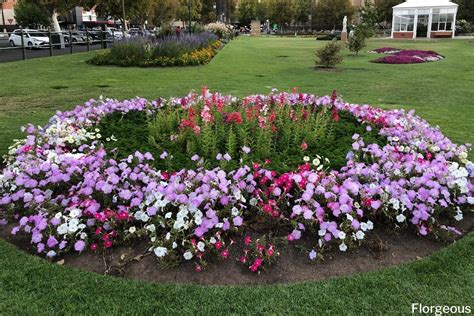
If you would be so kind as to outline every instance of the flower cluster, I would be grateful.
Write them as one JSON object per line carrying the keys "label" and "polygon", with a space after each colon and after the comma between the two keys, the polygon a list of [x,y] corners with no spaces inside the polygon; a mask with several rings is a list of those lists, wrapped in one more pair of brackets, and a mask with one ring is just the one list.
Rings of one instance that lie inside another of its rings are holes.
{"label": "flower cluster", "polygon": [[390,48],[383,48],[376,50],[368,52],[370,53],[376,53],[391,54],[391,55],[376,59],[371,62],[377,63],[396,64],[405,64],[420,63],[438,61],[444,58],[444,57],[436,52],[432,51],[416,50],[402,50]]}
{"label": "flower cluster", "polygon": [[204,26],[205,31],[210,32],[217,35],[220,39],[229,39],[232,37],[233,33],[233,29],[232,25],[230,25],[220,22],[216,22],[214,23],[210,23]]}
{"label": "flower cluster", "polygon": [[[210,122],[219,111],[237,100],[232,97],[206,91],[199,96],[192,93],[183,98],[159,99],[151,102],[141,98],[123,101],[111,100],[91,100],[71,111],[57,113],[45,127],[26,126],[26,139],[15,142],[6,158],[6,167],[0,175],[0,213],[18,222],[11,232],[29,235],[38,253],[52,258],[68,251],[97,251],[131,240],[147,238],[150,242],[149,250],[162,260],[194,260],[197,272],[205,266],[207,257],[214,255],[224,259],[229,258],[237,236],[246,236],[257,225],[280,235],[275,237],[294,244],[305,235],[313,244],[309,257],[314,260],[323,249],[334,247],[343,251],[360,244],[382,218],[390,220],[397,226],[413,225],[421,236],[437,230],[456,231],[440,219],[462,220],[462,206],[474,204],[474,165],[468,161],[468,146],[455,144],[412,111],[396,110],[387,111],[366,105],[349,104],[333,96],[318,97],[299,93],[277,93],[248,96],[241,101],[247,110],[256,106],[266,110],[276,104],[295,111],[301,108],[327,108],[329,113],[352,116],[368,130],[375,128],[387,141],[383,146],[366,142],[360,134],[353,135],[351,148],[346,157],[346,165],[339,170],[328,170],[325,158],[316,156],[305,157],[295,170],[279,172],[268,168],[269,163],[235,162],[239,166],[231,170],[219,167],[205,168],[203,158],[198,155],[190,157],[196,167],[175,171],[155,169],[152,164],[157,157],[148,152],[135,152],[120,160],[105,150],[107,143],[114,142],[113,136],[104,137],[95,129],[105,117],[113,113],[143,112],[152,117],[170,107],[185,108],[188,112],[187,125],[199,116]],[[276,256],[274,242],[262,242],[263,238],[244,239],[245,254],[239,259],[256,273]],[[198,103],[218,106],[214,113],[194,113],[190,110]],[[227,116],[230,125],[238,124],[242,117],[232,113]],[[226,163],[234,160],[230,154],[220,154],[215,158]],[[259,149],[246,145],[241,147],[242,156]],[[163,153],[161,159],[167,159],[179,153]],[[269,112],[263,125],[272,126]],[[307,146],[299,141],[297,147],[302,150]],[[302,114],[294,119],[301,120]]]}
{"label": "flower cluster", "polygon": [[373,54],[394,54],[399,52],[403,50],[401,49],[389,47],[381,47],[383,48],[379,48],[369,51],[368,52],[368,53]]}

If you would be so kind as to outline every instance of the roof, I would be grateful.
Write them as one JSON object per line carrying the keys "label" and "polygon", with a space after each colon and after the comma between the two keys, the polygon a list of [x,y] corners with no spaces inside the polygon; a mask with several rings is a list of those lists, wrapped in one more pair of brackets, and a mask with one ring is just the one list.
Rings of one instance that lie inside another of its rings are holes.
{"label": "roof", "polygon": [[410,8],[429,7],[458,7],[458,4],[454,3],[449,0],[407,0],[407,1],[393,7],[394,8]]}

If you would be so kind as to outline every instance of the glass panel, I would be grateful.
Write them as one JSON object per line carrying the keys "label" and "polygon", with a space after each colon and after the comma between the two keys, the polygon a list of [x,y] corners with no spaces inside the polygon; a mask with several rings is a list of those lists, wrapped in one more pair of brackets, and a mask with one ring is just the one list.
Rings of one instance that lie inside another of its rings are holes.
{"label": "glass panel", "polygon": [[402,24],[401,27],[401,31],[407,31],[407,24]]}
{"label": "glass panel", "polygon": [[452,22],[447,22],[446,27],[446,31],[452,31]]}
{"label": "glass panel", "polygon": [[432,23],[431,31],[437,31],[438,29],[438,23]]}
{"label": "glass panel", "polygon": [[439,28],[440,32],[441,30],[445,30],[446,23],[439,23]]}
{"label": "glass panel", "polygon": [[414,29],[414,23],[412,22],[410,23],[409,23],[407,27],[407,31],[413,31]]}
{"label": "glass panel", "polygon": [[433,14],[432,18],[432,22],[434,23],[438,23],[439,21],[439,14]]}
{"label": "glass panel", "polygon": [[445,14],[440,14],[440,22],[446,22],[447,18],[447,15]]}
{"label": "glass panel", "polygon": [[454,20],[454,14],[451,13],[447,15],[447,22],[453,22]]}

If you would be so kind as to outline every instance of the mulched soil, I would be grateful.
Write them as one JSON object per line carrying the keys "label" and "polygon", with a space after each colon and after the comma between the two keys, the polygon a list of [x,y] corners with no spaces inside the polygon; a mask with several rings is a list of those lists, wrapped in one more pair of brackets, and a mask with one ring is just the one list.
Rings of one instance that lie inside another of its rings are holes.
{"label": "mulched soil", "polygon": [[[231,257],[227,260],[216,259],[210,262],[208,268],[197,274],[192,263],[184,263],[176,267],[161,267],[154,255],[147,255],[146,242],[139,242],[129,246],[118,247],[105,254],[100,253],[68,254],[55,260],[55,262],[93,272],[149,282],[211,285],[264,284],[287,283],[315,280],[320,280],[338,276],[350,275],[402,264],[408,262],[421,259],[446,246],[446,242],[418,237],[413,230],[403,230],[399,231],[377,228],[367,236],[366,242],[359,248],[343,253],[336,250],[326,253],[323,262],[311,262],[308,258],[306,253],[301,251],[294,246],[288,246],[279,250],[281,254],[276,263],[267,270],[258,275],[247,271],[236,259],[241,252],[236,247],[231,249]],[[9,224],[0,229],[0,238],[5,239],[15,245],[20,249],[30,253],[34,253],[27,239],[8,234],[13,224]],[[474,230],[474,213],[466,212],[464,220],[458,223],[456,227],[465,234]]]}

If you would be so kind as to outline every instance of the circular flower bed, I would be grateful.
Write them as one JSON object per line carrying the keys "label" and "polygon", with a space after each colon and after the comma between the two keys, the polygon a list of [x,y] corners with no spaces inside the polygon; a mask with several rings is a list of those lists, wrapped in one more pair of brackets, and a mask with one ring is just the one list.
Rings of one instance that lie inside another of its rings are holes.
{"label": "circular flower bed", "polygon": [[[58,112],[45,127],[26,126],[27,139],[16,141],[6,158],[7,165],[0,177],[0,206],[4,217],[18,222],[11,233],[28,235],[37,252],[54,258],[66,252],[100,251],[127,242],[148,239],[148,251],[164,262],[194,261],[196,271],[201,271],[210,257],[237,258],[249,271],[258,272],[275,260],[283,243],[301,243],[310,260],[320,260],[324,252],[333,247],[342,251],[360,245],[376,224],[402,227],[413,226],[419,235],[457,233],[448,222],[464,218],[461,206],[474,203],[474,165],[468,161],[468,146],[454,144],[439,131],[410,111],[396,110],[386,111],[369,106],[346,103],[335,95],[323,97],[300,93],[276,93],[248,96],[241,100],[203,90],[201,95],[190,94],[183,98],[160,99],[149,101],[139,98],[124,101],[110,100],[91,100],[69,112]],[[123,129],[140,138],[128,124],[138,113],[145,117],[148,129],[143,130],[150,144],[128,149],[120,143],[120,136],[109,134],[114,115],[120,115]],[[348,136],[350,143],[343,165],[331,167],[331,161],[319,153],[328,152],[317,146],[332,134],[334,140]],[[352,135],[337,135],[338,125],[350,122],[363,131]],[[172,162],[180,157],[179,147],[194,166]],[[295,167],[289,160],[277,157],[278,153],[300,160]],[[152,139],[163,132],[171,141]],[[288,152],[276,146],[287,141]],[[232,252],[236,243],[240,243],[241,253]],[[156,148],[158,153],[148,152],[146,148]],[[161,144],[176,152],[162,150]],[[290,155],[300,152],[300,159]],[[247,134],[236,135],[247,128]],[[206,143],[210,148],[196,147]]]}
{"label": "circular flower bed", "polygon": [[420,63],[438,61],[444,58],[444,57],[436,52],[432,51],[416,50],[403,50],[395,48],[388,47],[385,47],[369,51],[369,53],[388,54],[391,55],[387,56],[373,60],[372,62],[376,63],[397,64],[405,64]]}

